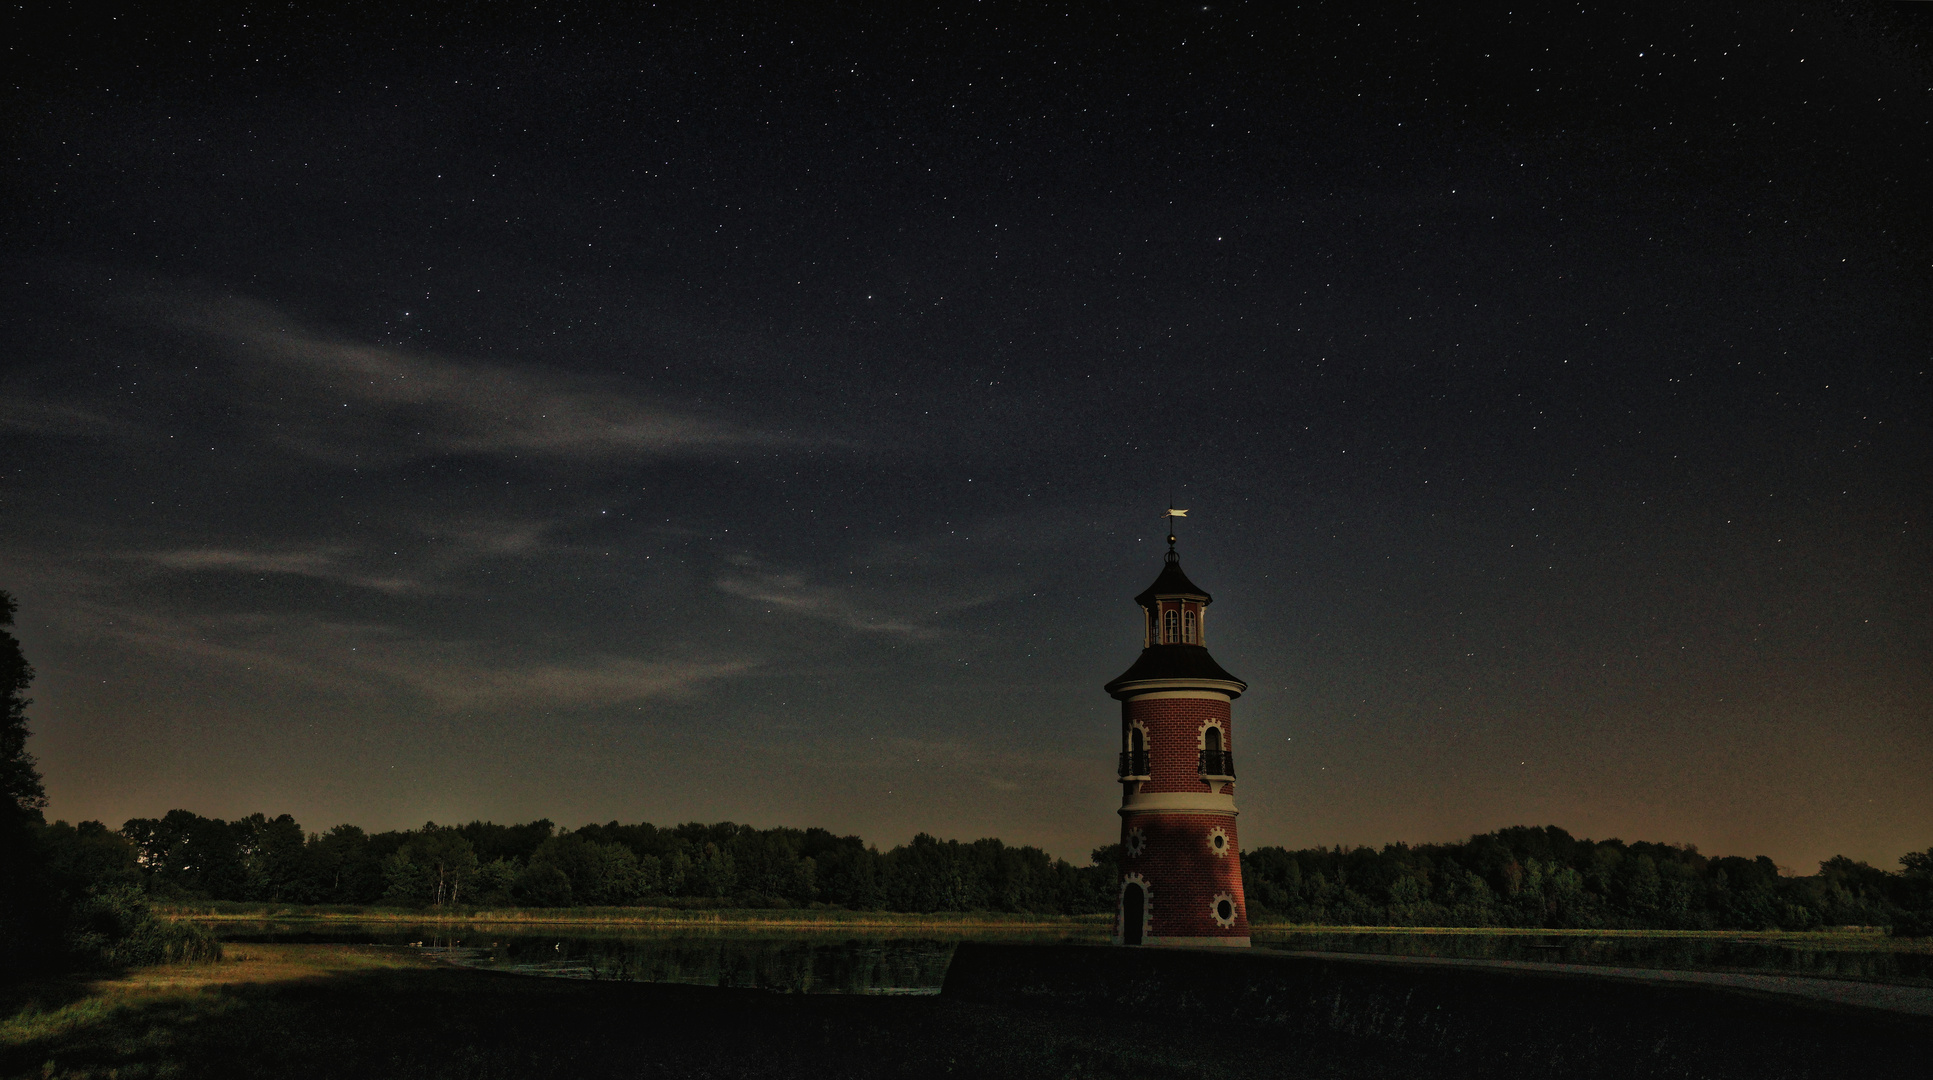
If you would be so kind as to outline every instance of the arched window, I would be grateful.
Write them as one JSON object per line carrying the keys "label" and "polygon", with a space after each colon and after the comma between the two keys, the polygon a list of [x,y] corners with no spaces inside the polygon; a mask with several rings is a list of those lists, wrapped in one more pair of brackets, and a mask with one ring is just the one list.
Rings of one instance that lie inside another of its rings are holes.
{"label": "arched window", "polygon": [[1183,642],[1191,644],[1198,644],[1197,625],[1197,617],[1195,611],[1188,609],[1184,609],[1183,616]]}
{"label": "arched window", "polygon": [[1220,724],[1207,726],[1202,733],[1202,747],[1200,755],[1200,772],[1206,778],[1233,778],[1232,754],[1227,752],[1225,734]]}
{"label": "arched window", "polygon": [[1150,767],[1146,733],[1141,726],[1132,726],[1127,730],[1128,748],[1123,752],[1120,767],[1120,774],[1123,778],[1134,777],[1139,778],[1148,776]]}
{"label": "arched window", "polygon": [[1165,643],[1180,643],[1179,618],[1179,612],[1169,608],[1163,615],[1163,639]]}

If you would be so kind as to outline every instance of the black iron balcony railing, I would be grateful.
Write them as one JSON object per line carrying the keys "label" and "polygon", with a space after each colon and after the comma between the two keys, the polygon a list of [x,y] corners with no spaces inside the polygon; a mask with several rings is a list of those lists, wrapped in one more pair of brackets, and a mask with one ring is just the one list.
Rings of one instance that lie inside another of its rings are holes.
{"label": "black iron balcony railing", "polygon": [[1235,779],[1232,752],[1224,750],[1202,750],[1200,754],[1200,772],[1202,776]]}
{"label": "black iron balcony railing", "polygon": [[1124,778],[1129,777],[1149,777],[1149,755],[1147,750],[1136,750],[1122,751],[1119,756],[1119,775]]}

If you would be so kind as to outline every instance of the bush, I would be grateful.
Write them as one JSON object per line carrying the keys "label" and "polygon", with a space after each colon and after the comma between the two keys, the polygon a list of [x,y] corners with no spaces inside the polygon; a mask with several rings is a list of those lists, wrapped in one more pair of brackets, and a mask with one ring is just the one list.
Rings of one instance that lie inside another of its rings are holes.
{"label": "bush", "polygon": [[208,929],[194,924],[149,916],[127,936],[108,949],[106,958],[111,965],[140,966],[189,962],[210,962],[223,959],[222,945]]}
{"label": "bush", "polygon": [[522,902],[533,906],[558,907],[570,905],[572,895],[572,888],[569,878],[558,868],[546,863],[536,863],[525,868],[518,875],[512,889],[513,895]]}
{"label": "bush", "polygon": [[73,961],[84,966],[142,966],[166,963],[219,960],[222,956],[222,946],[209,930],[192,924],[159,918],[151,912],[139,890],[131,886],[89,890],[70,910],[66,949]]}
{"label": "bush", "polygon": [[1933,908],[1924,910],[1900,912],[1889,928],[1889,935],[1897,937],[1933,937]]}

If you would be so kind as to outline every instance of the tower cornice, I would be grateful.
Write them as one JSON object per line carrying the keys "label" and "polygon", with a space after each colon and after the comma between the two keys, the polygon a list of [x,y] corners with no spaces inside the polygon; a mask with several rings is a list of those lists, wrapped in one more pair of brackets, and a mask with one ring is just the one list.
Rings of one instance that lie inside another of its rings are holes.
{"label": "tower cornice", "polygon": [[1159,644],[1146,647],[1128,670],[1105,686],[1105,691],[1117,699],[1123,700],[1151,690],[1202,689],[1225,693],[1232,699],[1244,693],[1248,684],[1221,668],[1204,646]]}
{"label": "tower cornice", "polygon": [[1108,684],[1106,690],[1112,697],[1123,701],[1155,694],[1177,691],[1202,691],[1226,697],[1229,701],[1240,696],[1246,689],[1246,684],[1238,680],[1176,679],[1144,679],[1128,681],[1124,678]]}

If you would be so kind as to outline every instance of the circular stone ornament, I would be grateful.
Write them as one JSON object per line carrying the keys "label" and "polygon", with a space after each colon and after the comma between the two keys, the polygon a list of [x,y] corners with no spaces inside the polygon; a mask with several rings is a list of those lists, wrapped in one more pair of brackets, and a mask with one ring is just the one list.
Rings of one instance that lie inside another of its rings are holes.
{"label": "circular stone ornament", "polygon": [[1232,893],[1224,892],[1216,895],[1211,902],[1211,913],[1217,924],[1224,928],[1231,928],[1234,924],[1237,913]]}

